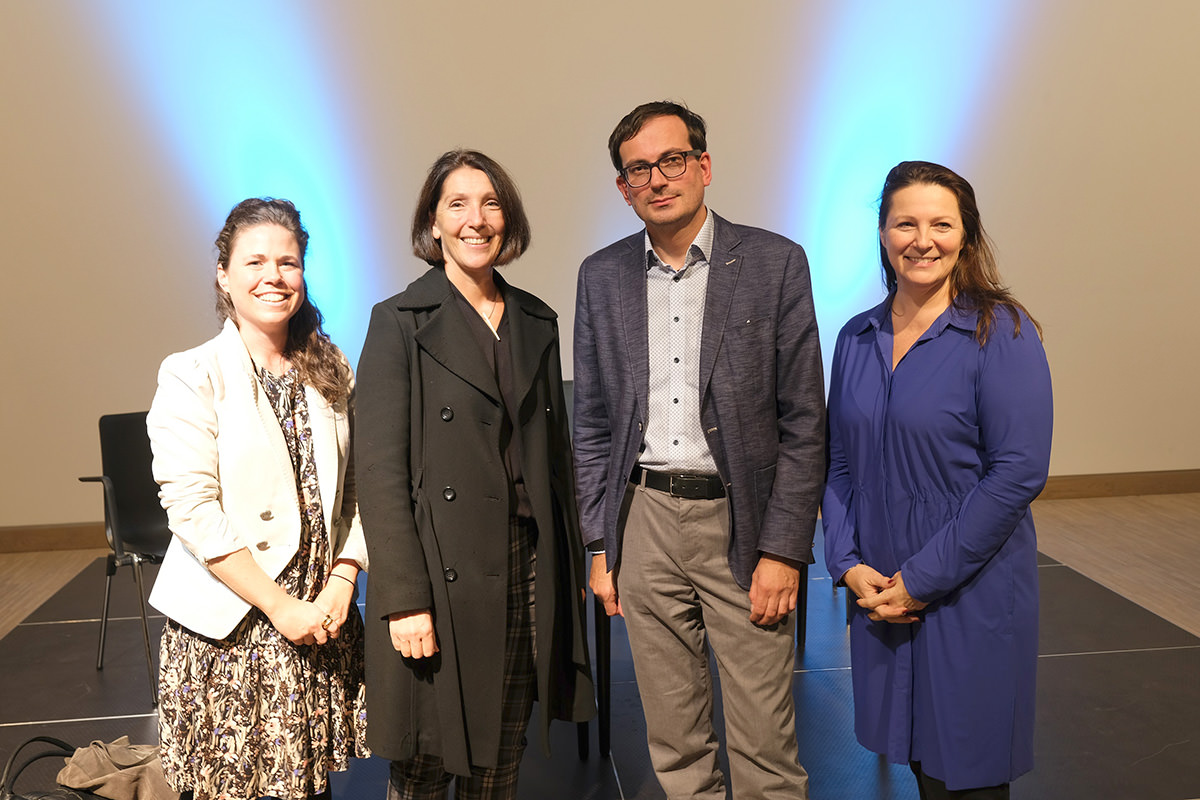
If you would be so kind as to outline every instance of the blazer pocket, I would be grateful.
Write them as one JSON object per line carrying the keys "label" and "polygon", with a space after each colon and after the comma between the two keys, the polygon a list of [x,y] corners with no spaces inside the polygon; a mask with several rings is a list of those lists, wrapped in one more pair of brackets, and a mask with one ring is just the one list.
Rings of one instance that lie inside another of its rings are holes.
{"label": "blazer pocket", "polygon": [[776,471],[776,464],[768,467],[754,471],[754,484],[755,500],[760,523],[772,495]]}
{"label": "blazer pocket", "polygon": [[773,317],[769,316],[735,318],[737,322],[729,328],[725,338],[730,366],[737,386],[752,394],[750,399],[761,399],[761,394],[772,385],[767,380],[774,375],[775,339]]}

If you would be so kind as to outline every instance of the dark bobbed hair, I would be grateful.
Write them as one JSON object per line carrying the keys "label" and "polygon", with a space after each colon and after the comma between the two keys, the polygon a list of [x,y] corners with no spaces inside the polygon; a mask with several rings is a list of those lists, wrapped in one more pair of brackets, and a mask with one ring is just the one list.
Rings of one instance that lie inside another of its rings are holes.
{"label": "dark bobbed hair", "polygon": [[[894,195],[901,189],[914,185],[934,185],[943,187],[955,195],[964,229],[963,243],[957,261],[950,274],[950,289],[953,304],[965,310],[976,310],[980,313],[974,338],[982,345],[986,343],[993,324],[996,306],[1002,307],[1011,315],[1015,329],[1014,335],[1019,335],[1021,326],[1020,311],[1027,316],[1041,335],[1041,326],[1015,298],[1002,282],[990,238],[983,228],[974,190],[968,181],[947,167],[927,161],[906,161],[898,164],[888,173],[880,198],[878,224],[880,234],[884,231]],[[897,277],[881,238],[880,255],[884,282],[890,296],[897,290]]]}
{"label": "dark bobbed hair", "polygon": [[[323,317],[311,299],[304,280],[304,302],[288,322],[288,336],[283,353],[295,366],[303,382],[314,387],[331,403],[347,396],[349,392],[350,375],[348,364],[322,328]],[[295,238],[299,247],[302,267],[306,256],[309,234],[302,224],[298,210],[289,200],[270,198],[250,198],[238,203],[230,212],[215,241],[218,268],[226,270],[237,239],[247,229],[266,224],[277,225],[289,231]],[[230,296],[217,282],[216,287],[216,309],[220,320],[231,319],[238,325],[237,315]]]}
{"label": "dark bobbed hair", "polygon": [[455,170],[464,167],[477,169],[488,177],[496,194],[504,220],[504,232],[501,249],[493,266],[502,266],[520,257],[528,248],[531,238],[531,230],[518,188],[513,180],[499,163],[479,151],[461,148],[448,151],[440,156],[431,167],[421,190],[413,216],[411,234],[413,254],[431,265],[444,267],[445,262],[441,243],[432,235],[432,227],[446,178]]}
{"label": "dark bobbed hair", "polygon": [[608,142],[611,161],[619,173],[622,169],[620,146],[637,135],[645,124],[651,119],[664,116],[676,116],[683,121],[687,129],[691,148],[707,152],[706,133],[706,124],[703,118],[680,103],[672,101],[654,101],[640,105],[630,112],[619,122],[610,135]]}

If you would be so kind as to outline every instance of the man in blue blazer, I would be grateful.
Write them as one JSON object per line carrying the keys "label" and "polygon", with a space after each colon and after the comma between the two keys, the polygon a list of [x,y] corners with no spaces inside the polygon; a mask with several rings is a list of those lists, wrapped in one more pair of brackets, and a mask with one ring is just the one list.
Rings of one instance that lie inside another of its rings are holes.
{"label": "man in blue blazer", "polygon": [[593,555],[590,584],[610,615],[624,615],[646,719],[651,761],[668,798],[726,797],[725,779],[718,768],[708,650],[713,649],[720,674],[733,797],[807,798],[807,774],[798,761],[792,684],[795,608],[801,564],[811,563],[815,518],[825,473],[823,375],[806,255],[800,246],[774,233],[730,223],[707,210],[703,196],[712,176],[704,120],[679,104],[658,101],[637,107],[619,123],[608,141],[618,189],[646,228],[588,257],[579,271],[574,343],[574,431],[579,503],[584,541]]}

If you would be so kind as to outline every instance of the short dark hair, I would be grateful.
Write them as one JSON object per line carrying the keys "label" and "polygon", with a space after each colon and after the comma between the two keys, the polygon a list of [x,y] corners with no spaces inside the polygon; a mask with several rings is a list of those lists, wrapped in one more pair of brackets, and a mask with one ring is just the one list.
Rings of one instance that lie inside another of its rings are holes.
{"label": "short dark hair", "polygon": [[[900,190],[913,185],[935,185],[946,189],[955,196],[963,226],[963,243],[956,263],[950,275],[950,288],[953,304],[962,307],[980,311],[975,337],[981,344],[985,344],[992,326],[996,306],[1005,308],[1014,321],[1015,333],[1019,334],[1021,325],[1019,311],[1026,314],[1041,334],[1041,327],[1003,284],[990,240],[983,227],[974,189],[966,179],[947,167],[927,161],[906,161],[898,164],[888,172],[880,197],[878,225],[880,233],[884,231],[894,196]],[[881,238],[880,254],[885,286],[891,294],[897,289],[897,277]]]}
{"label": "short dark hair", "polygon": [[518,188],[513,180],[498,162],[478,151],[467,149],[454,149],[441,155],[430,168],[420,193],[413,216],[411,234],[413,253],[430,265],[443,267],[445,262],[441,244],[432,234],[432,227],[446,178],[455,170],[464,167],[480,170],[487,176],[496,194],[504,220],[504,231],[501,249],[493,266],[502,266],[521,256],[530,245],[531,231]]}
{"label": "short dark hair", "polygon": [[637,135],[645,124],[651,119],[664,116],[675,116],[682,120],[687,128],[690,148],[707,152],[706,133],[706,124],[703,118],[682,104],[671,101],[654,101],[640,105],[625,116],[616,126],[609,137],[608,144],[611,160],[618,173],[625,167],[621,162],[620,146]]}

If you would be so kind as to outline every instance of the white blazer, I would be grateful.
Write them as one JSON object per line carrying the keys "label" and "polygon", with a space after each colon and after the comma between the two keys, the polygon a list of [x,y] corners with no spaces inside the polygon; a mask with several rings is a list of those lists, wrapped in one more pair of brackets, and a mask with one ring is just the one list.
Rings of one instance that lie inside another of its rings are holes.
{"label": "white blazer", "polygon": [[[233,321],[227,320],[221,334],[196,348],[166,357],[160,368],[157,390],[146,422],[153,452],[153,473],[174,534],[149,599],[157,610],[195,632],[217,640],[229,634],[252,607],[210,572],[205,563],[245,547],[270,578],[276,579],[298,551],[301,527],[296,478],[278,417],[255,376],[252,362]],[[330,405],[320,393],[305,385],[324,521],[334,559],[347,558],[366,568],[367,554],[357,508],[351,460],[351,408],[346,398]]]}

